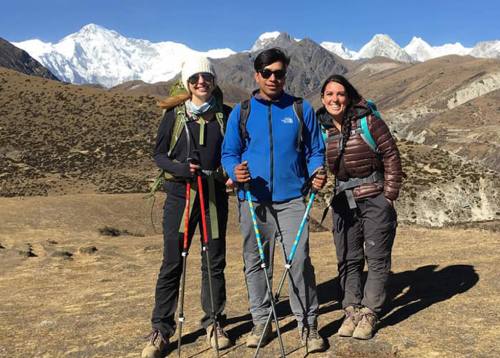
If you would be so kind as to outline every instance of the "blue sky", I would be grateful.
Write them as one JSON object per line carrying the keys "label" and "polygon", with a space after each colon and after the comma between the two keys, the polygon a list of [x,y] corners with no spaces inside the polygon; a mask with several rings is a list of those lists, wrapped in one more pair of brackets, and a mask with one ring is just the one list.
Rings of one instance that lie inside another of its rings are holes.
{"label": "blue sky", "polygon": [[400,45],[405,46],[415,34],[435,46],[447,43],[461,42],[464,46],[471,47],[478,41],[500,39],[500,0],[419,0],[384,0],[358,1],[311,0],[307,1],[289,0],[247,1],[131,0],[3,0],[0,6],[0,36],[10,41],[20,41],[35,38],[45,41],[56,42],[66,35],[75,32],[88,23],[94,23],[117,31],[125,36],[149,40],[155,42],[168,40],[183,43],[197,50],[228,47],[238,51],[249,49],[260,33],[271,31],[284,31],[297,38],[308,37],[317,42],[327,41],[342,42],[350,49],[357,50],[377,33],[386,33]]}

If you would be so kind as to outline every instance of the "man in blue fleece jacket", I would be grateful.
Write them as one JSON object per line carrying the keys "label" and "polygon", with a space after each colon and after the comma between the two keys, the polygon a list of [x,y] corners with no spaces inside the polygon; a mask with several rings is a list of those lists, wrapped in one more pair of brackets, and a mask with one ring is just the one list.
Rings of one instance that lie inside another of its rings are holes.
{"label": "man in blue fleece jacket", "polygon": [[[246,124],[246,134],[243,139],[240,127],[240,117],[241,105],[237,105],[230,114],[222,149],[222,165],[233,181],[241,184],[249,182],[267,262],[269,276],[272,276],[273,257],[276,238],[281,241],[285,254],[289,254],[305,210],[303,188],[309,179],[315,189],[321,189],[327,180],[323,168],[325,148],[313,108],[303,100],[303,122],[302,129],[293,105],[295,97],[283,92],[289,59],[279,48],[271,48],[260,53],[254,61],[255,79],[259,87],[250,100],[250,111]],[[317,323],[318,305],[314,269],[309,256],[309,235],[307,225],[303,232],[290,270],[289,281],[289,293],[291,308],[298,322],[301,339],[307,342],[309,352],[325,350],[325,343],[318,333]],[[247,347],[256,347],[262,332],[264,336],[263,345],[271,338],[271,326],[264,332],[265,323],[271,308],[263,270],[260,266],[260,260],[250,212],[245,200],[244,191],[238,192],[240,216],[240,229],[244,239],[243,246],[244,269],[254,327],[247,339]]]}

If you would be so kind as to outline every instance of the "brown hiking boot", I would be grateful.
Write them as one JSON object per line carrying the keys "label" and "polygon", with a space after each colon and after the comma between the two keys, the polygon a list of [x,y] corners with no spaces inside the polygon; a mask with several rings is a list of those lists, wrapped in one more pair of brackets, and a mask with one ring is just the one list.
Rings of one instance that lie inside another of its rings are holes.
{"label": "brown hiking boot", "polygon": [[[256,348],[259,342],[261,336],[264,331],[265,324],[263,323],[261,324],[254,325],[254,326],[251,332],[247,337],[246,346],[250,348]],[[269,323],[265,332],[263,338],[261,345],[261,347],[265,346],[270,340],[272,331],[271,327],[271,323]]]}
{"label": "brown hiking boot", "polygon": [[344,309],[345,316],[341,326],[338,331],[339,336],[344,337],[351,337],[354,331],[360,320],[359,308],[353,306],[349,306]]}
{"label": "brown hiking boot", "polygon": [[374,334],[376,325],[378,320],[376,314],[370,309],[365,307],[360,310],[360,320],[355,329],[352,336],[355,338],[367,340],[372,338]]}
{"label": "brown hiking boot", "polygon": [[[232,342],[231,342],[223,328],[217,325],[216,327],[217,337],[218,348],[220,349],[224,349],[228,348],[232,346]],[[215,340],[215,336],[213,333],[213,325],[211,325],[206,329],[207,335],[207,342],[212,348],[216,348]]]}
{"label": "brown hiking boot", "polygon": [[304,327],[299,327],[299,332],[302,344],[306,346],[307,353],[321,352],[326,350],[326,344],[324,339],[320,336],[316,324],[308,328]]}
{"label": "brown hiking boot", "polygon": [[164,337],[159,330],[153,330],[148,336],[149,341],[146,346],[142,351],[141,358],[161,358],[162,352],[168,344],[168,337]]}

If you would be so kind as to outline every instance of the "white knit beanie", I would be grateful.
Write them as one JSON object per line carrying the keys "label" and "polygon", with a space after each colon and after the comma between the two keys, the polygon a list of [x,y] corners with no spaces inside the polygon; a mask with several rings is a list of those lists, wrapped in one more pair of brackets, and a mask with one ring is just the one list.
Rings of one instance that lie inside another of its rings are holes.
{"label": "white knit beanie", "polygon": [[188,79],[193,75],[201,72],[213,74],[214,78],[214,87],[215,83],[216,76],[214,68],[210,61],[205,57],[197,56],[193,56],[185,61],[182,66],[181,79],[184,86],[189,92]]}

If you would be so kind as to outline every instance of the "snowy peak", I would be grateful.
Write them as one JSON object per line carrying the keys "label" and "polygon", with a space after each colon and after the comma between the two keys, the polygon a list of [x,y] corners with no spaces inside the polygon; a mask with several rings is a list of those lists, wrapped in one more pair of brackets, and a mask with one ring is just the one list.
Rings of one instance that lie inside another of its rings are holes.
{"label": "snowy peak", "polygon": [[[205,52],[196,51],[183,44],[169,41],[155,43],[141,39],[128,38],[113,30],[92,23],[84,26],[78,31],[65,37],[56,43],[44,42],[38,39],[32,39],[12,44],[26,51],[61,80],[76,84],[96,83],[109,87],[131,80],[140,80],[150,83],[170,80],[177,75],[182,63],[192,55],[201,55],[213,58],[224,58],[236,53],[228,48],[210,50]],[[467,48],[459,43],[432,46],[420,37],[413,37],[406,47],[402,48],[387,35],[377,34],[357,52],[348,48],[342,42],[322,42],[320,46],[344,59],[354,60],[381,56],[404,62],[423,61],[452,54],[489,58],[500,58],[500,40],[479,42],[474,48]],[[283,32],[274,31],[261,34],[253,45],[250,51],[254,53],[273,46],[288,49],[299,40]]]}
{"label": "snowy peak", "polygon": [[270,47],[278,47],[285,48],[297,41],[294,39],[287,33],[274,31],[275,32],[266,32],[260,35],[250,50],[250,52],[257,52]]}
{"label": "snowy peak", "polygon": [[146,40],[127,38],[115,31],[93,24],[88,24],[75,33],[68,35],[56,44],[44,43],[39,40],[30,40],[14,44],[29,53],[61,79],[73,83],[98,83],[107,87],[111,87],[130,80],[141,80],[147,82],[166,81],[175,77],[185,59],[196,54],[214,58],[226,57],[236,52],[229,49],[217,49],[206,52],[195,51],[182,44],[171,42],[152,43]]}
{"label": "snowy peak", "polygon": [[398,61],[407,62],[411,62],[412,58],[396,43],[387,35],[383,34],[377,34],[366,44],[361,48],[358,54],[358,58],[372,58],[378,56],[387,57]]}
{"label": "snowy peak", "polygon": [[469,54],[472,49],[464,47],[463,45],[457,42],[458,43],[451,44],[447,44],[439,46],[434,46],[433,49],[433,58],[438,57],[450,55],[457,55],[464,56]]}
{"label": "snowy peak", "polygon": [[470,54],[471,56],[485,58],[495,58],[500,59],[500,39],[495,41],[485,41],[477,43],[471,51]]}
{"label": "snowy peak", "polygon": [[422,62],[427,60],[433,58],[433,50],[431,46],[425,41],[419,37],[413,37],[412,39],[404,49],[409,56],[415,61],[420,61]]}
{"label": "snowy peak", "polygon": [[327,50],[337,55],[342,58],[347,59],[356,59],[358,54],[354,51],[351,50],[344,46],[344,44],[340,42],[322,42],[320,45]]}

